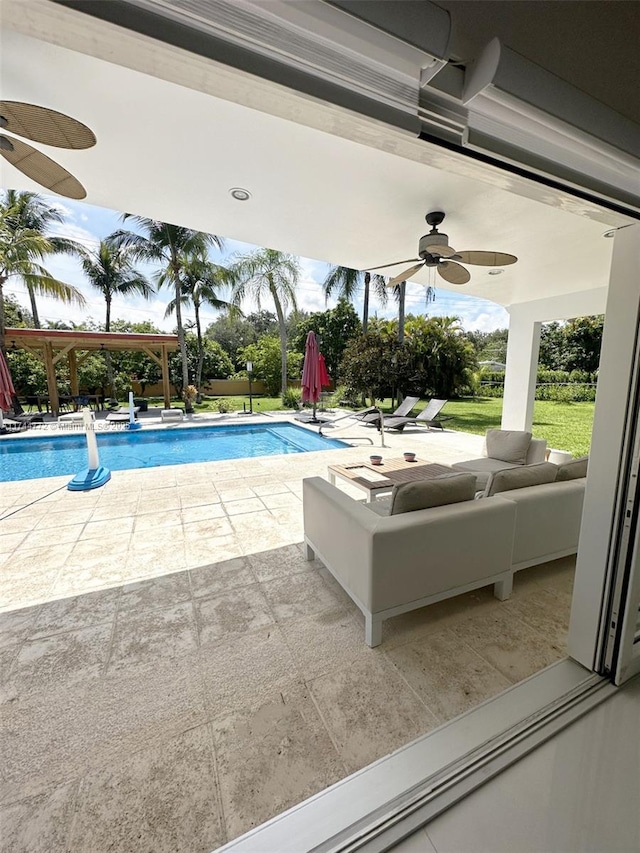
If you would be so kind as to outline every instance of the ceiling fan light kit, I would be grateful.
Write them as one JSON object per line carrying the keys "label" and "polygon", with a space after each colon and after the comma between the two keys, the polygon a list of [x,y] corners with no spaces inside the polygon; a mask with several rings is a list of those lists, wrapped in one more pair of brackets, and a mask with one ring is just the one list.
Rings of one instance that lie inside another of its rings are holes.
{"label": "ceiling fan light kit", "polygon": [[[96,144],[96,137],[88,127],[74,118],[42,106],[14,101],[0,101],[0,127],[11,133],[39,143],[65,149],[78,150],[90,148]],[[32,180],[49,190],[73,199],[82,199],[86,197],[86,191],[82,184],[62,166],[41,152],[19,139],[0,135],[0,154],[16,168]]]}

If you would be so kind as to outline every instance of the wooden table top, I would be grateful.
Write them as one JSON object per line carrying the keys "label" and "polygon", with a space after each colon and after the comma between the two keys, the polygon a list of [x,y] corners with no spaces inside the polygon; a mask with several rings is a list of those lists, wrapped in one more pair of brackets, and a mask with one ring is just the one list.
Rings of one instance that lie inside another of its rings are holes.
{"label": "wooden table top", "polygon": [[[414,462],[407,462],[402,459],[383,459],[382,465],[374,465],[369,462],[355,463],[344,465],[328,465],[329,470],[346,480],[352,481],[372,492],[392,489],[395,484],[426,479],[432,479],[456,472],[449,466],[418,459]],[[368,479],[368,472],[377,475],[375,479]]]}

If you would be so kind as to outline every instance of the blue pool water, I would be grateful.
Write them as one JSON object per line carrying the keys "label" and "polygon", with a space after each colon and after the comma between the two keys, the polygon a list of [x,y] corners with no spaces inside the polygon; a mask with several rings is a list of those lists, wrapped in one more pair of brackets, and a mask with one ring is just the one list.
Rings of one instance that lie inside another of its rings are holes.
{"label": "blue pool water", "polygon": [[[281,454],[287,454],[346,447],[345,443],[334,439],[329,439],[296,425],[285,423],[199,427],[169,430],[145,429],[136,431],[98,432],[97,437],[101,465],[113,470],[120,470]],[[31,438],[22,437],[0,440],[0,481],[11,481],[74,474],[87,466],[87,447],[84,432],[73,435]]]}

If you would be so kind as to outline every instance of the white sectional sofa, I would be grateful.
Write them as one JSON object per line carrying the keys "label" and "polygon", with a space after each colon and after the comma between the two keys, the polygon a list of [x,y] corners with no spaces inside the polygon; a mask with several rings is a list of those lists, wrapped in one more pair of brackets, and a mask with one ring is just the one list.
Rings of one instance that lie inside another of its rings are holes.
{"label": "white sectional sofa", "polygon": [[[385,516],[373,510],[373,506],[358,502],[321,478],[308,478],[303,481],[304,530],[307,559],[319,558],[365,615],[365,639],[369,646],[381,643],[382,622],[386,619],[493,583],[496,597],[503,600],[511,594],[514,572],[577,552],[585,485],[585,476],[563,482],[545,482],[554,466],[543,462],[540,467],[541,484],[509,489],[488,497]],[[535,472],[521,469],[521,473],[507,476],[523,480],[535,478]],[[509,480],[501,475],[506,486]]]}
{"label": "white sectional sofa", "polygon": [[303,481],[304,527],[307,559],[319,558],[365,615],[365,636],[367,644],[374,647],[381,642],[382,620],[493,583],[496,596],[501,599],[508,597],[512,586],[511,560],[516,512],[516,503],[497,497],[479,501],[469,500],[384,518],[321,478],[308,478]]}

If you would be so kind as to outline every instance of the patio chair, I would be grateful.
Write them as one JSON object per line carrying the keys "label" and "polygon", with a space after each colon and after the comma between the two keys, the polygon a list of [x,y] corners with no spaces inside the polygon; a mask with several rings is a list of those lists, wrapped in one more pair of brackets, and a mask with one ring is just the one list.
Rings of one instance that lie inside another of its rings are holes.
{"label": "patio chair", "polygon": [[442,430],[444,429],[442,422],[451,419],[452,416],[443,416],[439,414],[448,401],[432,398],[416,418],[391,416],[384,418],[384,428],[402,431],[407,424],[422,426],[423,425],[430,429],[435,428]]}
{"label": "patio chair", "polygon": [[[389,417],[401,417],[408,416],[411,411],[419,401],[420,397],[406,397],[402,402]],[[372,408],[355,416],[363,423],[368,424],[379,425],[380,413],[376,408]],[[385,423],[386,425],[386,416]]]}

